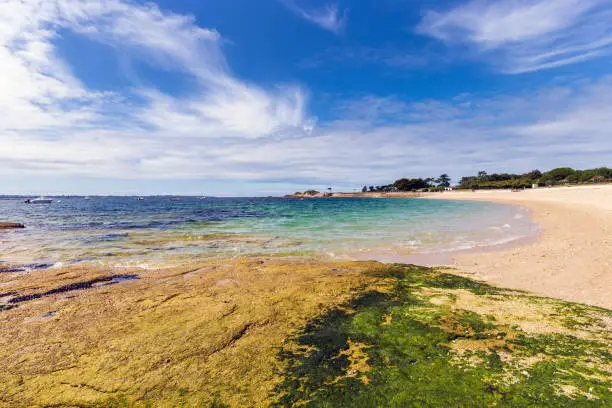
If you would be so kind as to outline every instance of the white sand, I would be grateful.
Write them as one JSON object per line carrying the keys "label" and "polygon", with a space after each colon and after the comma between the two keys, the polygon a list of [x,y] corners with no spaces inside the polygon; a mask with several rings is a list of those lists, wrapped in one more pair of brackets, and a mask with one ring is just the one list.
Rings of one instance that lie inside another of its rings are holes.
{"label": "white sand", "polygon": [[506,287],[528,290],[542,295],[585,303],[612,309],[612,185],[576,187],[548,188],[515,192],[506,191],[450,192],[427,195],[427,198],[458,200],[472,200],[498,202],[522,205],[532,210],[534,221],[541,226],[541,234],[536,243],[507,251],[458,255],[452,261],[462,274]]}

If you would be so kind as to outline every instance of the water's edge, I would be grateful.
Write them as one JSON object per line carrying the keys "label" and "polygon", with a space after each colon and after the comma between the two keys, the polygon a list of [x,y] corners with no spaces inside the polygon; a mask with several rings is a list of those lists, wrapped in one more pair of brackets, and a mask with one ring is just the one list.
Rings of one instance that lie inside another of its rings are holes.
{"label": "water's edge", "polygon": [[77,264],[108,267],[160,267],[170,264],[176,265],[203,259],[243,256],[312,256],[334,259],[372,260],[430,265],[449,265],[454,256],[467,253],[497,251],[527,244],[536,240],[539,230],[532,220],[529,209],[513,205],[491,203],[418,199],[362,199],[323,200],[253,199],[150,198],[142,201],[123,197],[119,198],[73,199],[49,206],[28,206],[16,201],[0,200],[0,214],[19,220],[29,226],[25,230],[0,233],[0,265],[30,265],[30,269]]}

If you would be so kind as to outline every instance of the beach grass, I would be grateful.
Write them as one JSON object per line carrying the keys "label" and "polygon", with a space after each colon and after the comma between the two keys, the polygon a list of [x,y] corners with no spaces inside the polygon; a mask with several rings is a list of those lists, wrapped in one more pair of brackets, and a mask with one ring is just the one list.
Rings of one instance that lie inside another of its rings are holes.
{"label": "beach grass", "polygon": [[[7,307],[0,311],[0,358],[5,368],[0,371],[0,406],[139,406],[146,407],[187,406],[222,407],[273,406],[353,407],[390,406],[517,406],[608,406],[612,404],[611,311],[507,290],[451,274],[448,270],[402,265],[385,265],[374,262],[328,262],[299,258],[258,258],[219,260],[160,270],[125,270],[121,272],[79,268],[0,274],[0,301]],[[139,275],[137,280],[116,279],[116,275]]]}

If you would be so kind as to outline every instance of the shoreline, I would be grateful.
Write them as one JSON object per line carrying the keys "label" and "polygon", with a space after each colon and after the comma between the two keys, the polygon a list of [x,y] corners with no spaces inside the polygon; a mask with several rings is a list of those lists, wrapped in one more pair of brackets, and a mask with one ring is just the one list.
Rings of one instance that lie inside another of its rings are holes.
{"label": "shoreline", "polygon": [[485,201],[523,206],[531,210],[533,221],[540,226],[540,233],[535,242],[498,251],[481,251],[453,256],[451,266],[457,269],[458,274],[499,285],[533,292],[538,294],[612,309],[612,196],[612,185],[569,187],[529,190],[514,192],[499,190],[468,192],[448,192],[427,194],[422,198],[450,200]]}
{"label": "shoreline", "polygon": [[421,194],[423,199],[486,201],[528,208],[531,219],[540,227],[537,234],[498,244],[456,250],[406,254],[384,251],[372,258],[374,251],[335,257],[329,260],[375,260],[385,263],[408,263],[427,266],[448,266],[456,268],[458,274],[493,283],[500,286],[532,291],[537,294],[605,307],[612,310],[612,297],[609,289],[612,285],[612,185],[602,185],[529,190],[513,192],[507,190],[461,191]]}

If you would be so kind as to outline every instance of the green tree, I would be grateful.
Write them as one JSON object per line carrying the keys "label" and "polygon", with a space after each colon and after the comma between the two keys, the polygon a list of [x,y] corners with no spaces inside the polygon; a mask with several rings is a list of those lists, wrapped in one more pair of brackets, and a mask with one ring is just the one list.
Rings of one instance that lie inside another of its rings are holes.
{"label": "green tree", "polygon": [[459,184],[461,188],[473,188],[473,186],[477,183],[478,179],[476,176],[465,176],[460,179],[460,180]]}
{"label": "green tree", "polygon": [[612,168],[602,167],[601,168],[595,169],[596,175],[603,177],[605,179],[612,179]]}
{"label": "green tree", "polygon": [[392,186],[396,188],[400,191],[413,191],[428,187],[427,182],[421,178],[413,179],[402,178],[394,182]]}
{"label": "green tree", "polygon": [[556,168],[545,173],[544,173],[542,177],[546,179],[551,179],[557,182],[560,181],[564,180],[569,176],[574,174],[577,172],[573,169],[568,167],[563,167],[561,168]]}
{"label": "green tree", "polygon": [[537,169],[525,174],[525,177],[530,180],[534,181],[537,180],[542,177],[541,171],[537,170]]}
{"label": "green tree", "polygon": [[566,177],[565,180],[566,181],[570,183],[577,183],[579,180],[579,176],[577,174],[573,174]]}
{"label": "green tree", "polygon": [[439,187],[450,187],[450,182],[451,180],[447,173],[445,173],[441,175],[440,176],[436,181]]}

